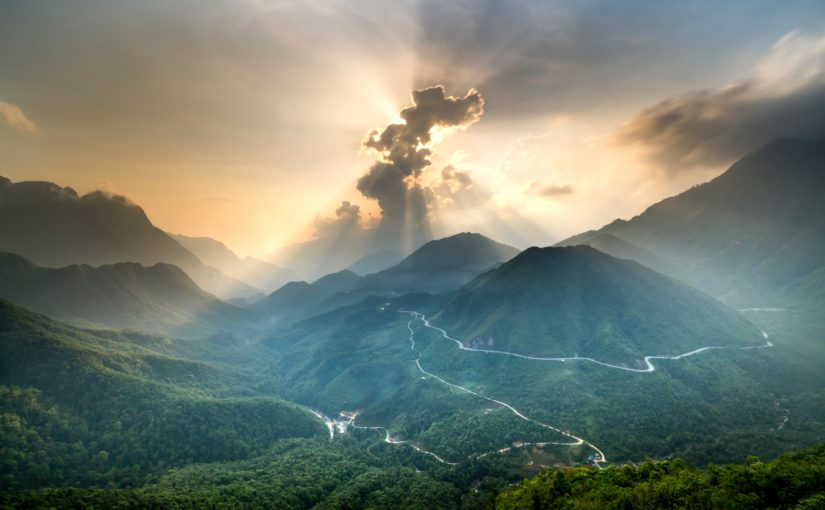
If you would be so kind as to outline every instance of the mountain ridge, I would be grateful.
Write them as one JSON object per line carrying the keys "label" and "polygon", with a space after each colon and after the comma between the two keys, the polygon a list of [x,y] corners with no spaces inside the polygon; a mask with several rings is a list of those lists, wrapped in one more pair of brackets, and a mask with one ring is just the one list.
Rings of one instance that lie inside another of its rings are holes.
{"label": "mountain ridge", "polygon": [[748,346],[763,343],[760,330],[738,314],[699,291],[633,261],[618,259],[587,246],[530,248],[499,267],[481,275],[459,290],[431,320],[467,345],[481,343],[483,347],[531,356],[576,356],[591,357],[605,362],[638,363],[646,355],[673,355],[712,345]]}
{"label": "mountain ridge", "polygon": [[265,293],[272,292],[287,283],[298,279],[297,275],[289,269],[249,256],[242,258],[236,254],[223,243],[210,237],[194,237],[181,234],[168,234],[172,237],[206,264],[216,268],[231,277],[241,281]]}
{"label": "mountain ridge", "polygon": [[15,254],[0,253],[0,296],[23,307],[61,319],[79,320],[116,329],[132,328],[159,333],[173,333],[187,335],[202,335],[240,326],[248,313],[223,302],[214,296],[200,289],[186,273],[176,266],[163,262],[147,267],[131,261],[95,267],[88,265],[71,265],[60,268],[43,268]]}
{"label": "mountain ridge", "polygon": [[262,313],[297,314],[303,317],[331,310],[336,307],[354,304],[371,295],[391,295],[426,292],[432,293],[456,289],[480,273],[518,253],[516,249],[496,242],[479,234],[461,233],[427,243],[393,267],[380,272],[362,276],[345,269],[322,277],[311,283],[293,281],[252,305],[251,308]]}
{"label": "mountain ridge", "polygon": [[256,294],[256,290],[246,284],[231,278],[204,263],[167,234],[153,225],[143,209],[124,197],[97,191],[80,196],[74,189],[43,181],[27,181],[15,182],[0,176],[0,251],[18,254],[42,267],[59,267],[74,264],[87,264],[95,266],[123,262],[135,262],[147,265],[163,262],[177,265],[203,288],[221,297],[234,297]]}
{"label": "mountain ridge", "polygon": [[596,236],[607,233],[650,252],[673,266],[667,272],[696,286],[716,297],[741,307],[769,304],[795,304],[795,283],[809,277],[825,266],[825,144],[824,140],[780,139],[746,155],[715,179],[652,205],[639,215],[627,220],[618,219],[599,229],[573,236],[560,242],[557,246],[591,243]]}

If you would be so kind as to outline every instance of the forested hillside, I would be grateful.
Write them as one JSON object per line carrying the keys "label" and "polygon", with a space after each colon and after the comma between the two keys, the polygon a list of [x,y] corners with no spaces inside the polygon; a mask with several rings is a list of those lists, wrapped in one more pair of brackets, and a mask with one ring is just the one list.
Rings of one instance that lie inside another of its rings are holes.
{"label": "forested hillside", "polygon": [[456,293],[446,306],[433,317],[435,323],[447,329],[466,345],[481,349],[509,351],[530,356],[584,356],[607,362],[638,366],[645,355],[679,354],[706,346],[738,346],[757,345],[764,342],[761,332],[742,316],[696,290],[634,262],[618,259],[586,246],[563,248],[530,248],[496,269],[482,275]]}
{"label": "forested hillside", "polygon": [[149,267],[127,262],[96,267],[85,265],[74,265],[58,268],[39,267],[14,254],[0,253],[0,297],[16,304],[52,317],[77,323],[119,329],[130,329],[183,336],[204,336],[227,330],[244,330],[254,318],[252,314],[223,302],[201,289],[177,266],[159,263]]}
{"label": "forested hillside", "polygon": [[244,458],[262,451],[279,438],[325,436],[322,424],[308,411],[274,397],[255,391],[247,378],[207,364],[166,356],[134,344],[130,338],[117,333],[81,331],[26,311],[0,300],[0,409],[2,413],[0,460],[0,487],[4,490],[49,486],[129,486],[141,484],[175,466]]}
{"label": "forested hillside", "polygon": [[770,462],[762,462],[752,456],[745,465],[713,465],[701,470],[678,459],[667,461],[647,461],[639,465],[618,467],[601,471],[579,468],[545,472],[538,476],[515,485],[499,494],[488,507],[499,510],[578,509],[677,509],[700,508],[746,509],[786,509],[811,510],[825,508],[825,447],[821,446],[802,452],[790,453]]}

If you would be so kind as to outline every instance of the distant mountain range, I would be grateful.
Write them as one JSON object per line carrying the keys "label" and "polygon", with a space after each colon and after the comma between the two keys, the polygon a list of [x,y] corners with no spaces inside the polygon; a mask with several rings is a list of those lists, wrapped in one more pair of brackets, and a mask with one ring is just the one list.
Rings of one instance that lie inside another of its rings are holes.
{"label": "distant mountain range", "polygon": [[494,241],[480,234],[472,233],[461,233],[449,237],[428,242],[396,265],[385,270],[365,277],[364,286],[376,289],[383,289],[399,293],[412,292],[442,292],[460,287],[479,274],[510,259],[519,253],[518,249]]}
{"label": "distant mountain range", "polygon": [[[709,182],[657,203],[630,220],[617,220],[596,231],[586,232],[560,242],[559,246],[587,244],[619,257],[631,258],[656,269],[678,277],[735,306],[809,306],[813,287],[825,287],[825,140],[782,139],[774,142],[742,158],[723,174]],[[612,242],[605,242],[605,235],[611,236]],[[818,306],[825,305],[821,299]]]}
{"label": "distant mountain range", "polygon": [[348,270],[330,274],[312,283],[292,282],[254,304],[251,309],[276,316],[305,317],[357,302],[371,295],[395,296],[407,293],[442,292],[459,288],[479,274],[508,260],[518,253],[517,249],[494,241],[479,234],[463,233],[442,239],[430,241],[394,266],[379,272],[362,276]]}
{"label": "distant mountain range", "polygon": [[222,298],[254,295],[260,291],[207,265],[164,232],[153,225],[140,207],[122,197],[95,192],[80,196],[72,189],[47,182],[13,182],[0,176],[0,251],[17,254],[42,267],[61,267],[74,264],[88,264],[94,266],[124,262],[135,262],[145,265],[161,263],[173,264],[184,270],[201,288]]}
{"label": "distant mountain range", "polygon": [[763,342],[761,332],[742,316],[699,291],[632,261],[618,259],[586,246],[565,248],[530,248],[499,267],[480,276],[454,294],[445,307],[433,317],[434,323],[446,329],[466,345],[484,349],[504,350],[530,356],[561,357],[578,355],[615,363],[640,362],[645,355],[679,354],[709,345],[724,346],[758,345]]}
{"label": "distant mountain range", "polygon": [[380,248],[374,246],[373,234],[370,230],[358,229],[351,232],[346,232],[335,235],[330,235],[286,246],[267,257],[267,260],[291,269],[297,273],[300,278],[311,281],[331,272],[336,272],[350,267],[357,264]]}
{"label": "distant mountain range", "polygon": [[404,258],[399,252],[386,249],[382,249],[368,254],[362,257],[347,269],[359,275],[366,275],[378,272],[389,268],[401,262]]}
{"label": "distant mountain range", "polygon": [[220,331],[241,329],[252,319],[248,312],[225,303],[203,291],[177,266],[160,263],[147,267],[134,263],[121,263],[96,267],[85,265],[73,265],[60,268],[41,268],[17,255],[0,253],[0,297],[24,307],[57,318],[88,326],[120,329],[127,328],[151,332],[190,336],[204,336]]}
{"label": "distant mountain range", "polygon": [[188,250],[194,254],[203,262],[238,280],[242,281],[266,293],[276,290],[288,282],[299,280],[298,276],[292,271],[250,256],[242,259],[221,242],[208,237],[194,237],[178,234],[169,234]]}

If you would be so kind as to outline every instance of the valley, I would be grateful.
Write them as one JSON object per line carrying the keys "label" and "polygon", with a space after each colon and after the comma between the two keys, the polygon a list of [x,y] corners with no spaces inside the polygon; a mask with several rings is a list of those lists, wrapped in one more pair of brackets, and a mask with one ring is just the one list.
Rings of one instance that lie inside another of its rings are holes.
{"label": "valley", "polygon": [[[507,409],[519,418],[560,434],[572,442],[545,441],[537,442],[515,441],[516,448],[535,446],[541,448],[549,445],[562,446],[573,446],[586,445],[596,453],[588,457],[588,461],[597,467],[608,462],[604,453],[597,447],[586,440],[548,424],[529,418],[510,404],[482,394],[465,387],[450,382],[424,369],[421,363],[421,353],[416,351],[415,332],[412,326],[414,322],[420,322],[424,327],[440,333],[443,338],[455,343],[461,351],[510,356],[529,360],[565,362],[570,361],[584,361],[614,369],[640,373],[654,372],[655,368],[650,360],[654,359],[667,360],[677,360],[708,351],[731,348],[720,346],[706,346],[683,354],[673,355],[645,356],[644,361],[648,368],[638,369],[604,363],[590,358],[574,357],[551,358],[535,357],[501,351],[467,347],[460,341],[449,336],[445,330],[432,325],[425,315],[415,311],[397,310],[403,314],[409,314],[413,318],[406,323],[409,334],[410,349],[416,356],[414,362],[419,372],[457,390],[473,395]],[[363,427],[355,424],[357,413],[342,411],[341,415],[346,420],[332,420],[320,414],[317,415],[326,422],[332,439],[334,431],[345,432],[348,426],[359,429],[384,431],[385,435],[384,441],[390,444],[408,444],[417,451],[432,456],[441,463],[456,464],[444,460],[436,454],[408,441],[392,439],[388,429],[378,426]],[[768,334],[762,331],[765,344],[733,348],[741,350],[763,349],[774,346],[768,339]],[[491,451],[471,453],[470,457],[484,457],[491,454],[508,452],[510,447]],[[386,312],[388,303],[378,309]],[[788,422],[785,416],[781,426]]]}
{"label": "valley", "polygon": [[[324,254],[329,241],[301,243],[287,250],[312,277],[305,281],[289,268],[252,257],[240,257],[214,239],[168,234],[153,225],[139,205],[102,194],[81,195],[51,182],[0,182],[0,318],[0,506],[198,507],[203,500],[230,507],[337,508],[386,507],[481,508],[572,486],[585,477],[609,493],[617,482],[627,492],[654,470],[658,480],[691,477],[713,485],[720,462],[732,473],[755,471],[787,481],[787,472],[820,461],[825,422],[822,274],[820,215],[802,215],[821,192],[817,143],[783,141],[754,152],[718,178],[655,205],[636,218],[582,234],[552,246],[518,249],[471,231],[428,240],[409,250],[388,250],[351,243],[343,254]],[[765,162],[797,163],[802,186],[772,190],[777,178]],[[781,222],[749,207],[760,197],[781,211]],[[705,237],[705,226],[722,217],[730,230]],[[816,478],[795,498],[818,497]],[[734,210],[722,197],[743,190]],[[323,260],[339,261],[320,276]],[[777,251],[761,234],[784,245]]]}

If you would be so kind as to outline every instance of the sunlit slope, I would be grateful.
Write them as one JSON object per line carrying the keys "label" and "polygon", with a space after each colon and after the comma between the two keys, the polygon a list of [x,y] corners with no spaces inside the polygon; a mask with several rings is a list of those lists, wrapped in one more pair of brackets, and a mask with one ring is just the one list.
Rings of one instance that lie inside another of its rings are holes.
{"label": "sunlit slope", "polygon": [[510,351],[529,356],[585,356],[602,361],[636,366],[644,356],[665,354],[674,355],[707,346],[757,345],[764,342],[761,332],[740,315],[698,291],[631,261],[617,259],[588,247],[581,246],[566,248],[530,248],[500,267],[481,276],[457,292],[447,305],[432,318],[435,324],[444,328],[466,345],[484,349]]}
{"label": "sunlit slope", "polygon": [[[779,305],[805,305],[806,294],[797,295],[797,287],[804,287],[814,273],[825,268],[825,140],[784,139],[776,141],[745,156],[724,173],[711,181],[653,205],[638,216],[627,221],[617,220],[597,231],[586,232],[563,241],[559,245],[590,244],[617,256],[626,256],[606,246],[597,246],[599,235],[610,234],[651,252],[672,264],[673,274],[738,307],[756,306],[760,303]],[[648,262],[634,256],[641,263]]]}

